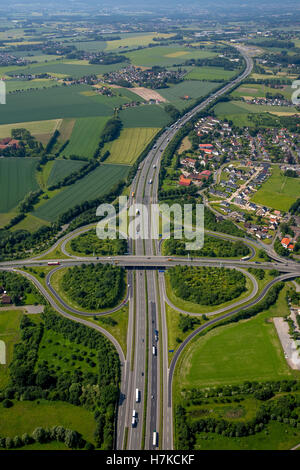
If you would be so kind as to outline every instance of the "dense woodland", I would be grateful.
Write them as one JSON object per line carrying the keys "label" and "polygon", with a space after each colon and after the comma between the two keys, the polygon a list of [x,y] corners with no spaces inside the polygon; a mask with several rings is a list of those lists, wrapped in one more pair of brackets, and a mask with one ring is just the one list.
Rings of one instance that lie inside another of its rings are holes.
{"label": "dense woodland", "polygon": [[[203,257],[241,257],[245,256],[249,254],[249,249],[246,245],[241,242],[232,242],[228,240],[224,240],[205,235],[204,242],[204,246],[199,250],[195,250],[190,252],[190,256]],[[188,241],[184,239],[178,240],[171,238],[165,241],[163,245],[163,251],[164,255],[169,256],[171,255],[186,256],[187,252],[185,248],[185,243]]]}
{"label": "dense woodland", "polygon": [[96,232],[93,230],[89,231],[89,232],[82,234],[77,237],[72,239],[70,243],[71,249],[75,252],[81,254],[89,255],[94,254],[95,256],[124,255],[127,251],[127,241],[123,239],[109,239],[103,240],[98,238]]}
{"label": "dense woodland", "polygon": [[246,289],[246,278],[242,273],[234,269],[207,267],[176,266],[167,271],[170,280],[171,286],[176,296],[184,300],[190,301],[202,305],[218,305],[240,296]]}
{"label": "dense woodland", "polygon": [[125,274],[123,268],[117,266],[97,264],[91,264],[87,265],[83,264],[80,266],[76,266],[69,268],[62,278],[61,287],[73,301],[82,307],[89,310],[96,310],[108,307],[114,307],[123,295],[125,288],[124,278]]}

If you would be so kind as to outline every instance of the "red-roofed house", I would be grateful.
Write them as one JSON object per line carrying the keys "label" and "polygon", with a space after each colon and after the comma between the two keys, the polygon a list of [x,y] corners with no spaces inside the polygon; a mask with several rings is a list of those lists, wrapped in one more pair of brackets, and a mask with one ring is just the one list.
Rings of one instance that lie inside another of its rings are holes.
{"label": "red-roofed house", "polygon": [[18,148],[19,146],[19,140],[14,139],[10,138],[5,138],[0,141],[0,149],[6,149],[8,147],[12,147],[14,146]]}
{"label": "red-roofed house", "polygon": [[281,243],[284,248],[288,248],[289,244],[290,246],[291,240],[291,239],[287,237],[284,237],[281,241]]}
{"label": "red-roofed house", "polygon": [[180,185],[185,186],[190,186],[191,182],[191,179],[186,178],[182,175],[180,175],[179,182]]}
{"label": "red-roofed house", "polygon": [[203,175],[207,175],[208,177],[213,173],[209,170],[204,170],[199,174]]}
{"label": "red-roofed house", "polygon": [[14,146],[19,147],[19,141],[15,139],[11,139],[9,143],[8,144],[9,147]]}

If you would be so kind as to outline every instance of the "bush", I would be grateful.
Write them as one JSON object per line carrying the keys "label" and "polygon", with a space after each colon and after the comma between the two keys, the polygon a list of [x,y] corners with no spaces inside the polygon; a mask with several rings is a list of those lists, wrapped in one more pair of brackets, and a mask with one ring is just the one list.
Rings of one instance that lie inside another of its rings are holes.
{"label": "bush", "polygon": [[2,403],[4,408],[9,408],[13,406],[13,402],[11,400],[7,399],[4,399]]}

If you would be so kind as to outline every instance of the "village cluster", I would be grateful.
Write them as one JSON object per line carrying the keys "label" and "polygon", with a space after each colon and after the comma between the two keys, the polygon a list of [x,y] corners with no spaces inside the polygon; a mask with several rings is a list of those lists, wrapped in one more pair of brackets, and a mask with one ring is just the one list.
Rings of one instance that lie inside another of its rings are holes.
{"label": "village cluster", "polygon": [[131,65],[129,65],[119,70],[104,74],[104,79],[106,83],[132,87],[132,86],[147,87],[152,89],[163,88],[169,83],[178,83],[182,81],[187,72],[187,70],[179,68],[175,70],[172,70],[161,67],[153,67],[148,69],[144,69]]}
{"label": "village cluster", "polygon": [[[235,129],[228,123],[211,116],[200,119],[195,125],[194,133],[198,139],[192,138],[193,145],[191,150],[185,150],[181,153],[179,185],[184,186],[197,185],[202,190],[208,186],[206,192],[211,208],[223,217],[233,220],[249,234],[259,239],[272,239],[277,232],[281,223],[288,223],[289,215],[265,206],[253,202],[252,199],[254,194],[271,175],[271,163],[277,163],[279,169],[284,172],[291,170],[300,176],[300,165],[296,164],[300,153],[300,139],[298,134],[282,128],[278,129],[272,128],[261,130],[255,135],[250,135],[249,129]],[[294,237],[282,239],[282,246],[290,251],[293,251],[295,242],[300,235],[295,224]],[[203,184],[209,180],[211,185]]]}
{"label": "village cluster", "polygon": [[242,97],[242,101],[249,104],[261,105],[276,106],[292,107],[295,105],[289,100],[284,98],[284,97],[280,98],[272,97],[273,98],[261,97],[252,97],[248,96],[250,97]]}

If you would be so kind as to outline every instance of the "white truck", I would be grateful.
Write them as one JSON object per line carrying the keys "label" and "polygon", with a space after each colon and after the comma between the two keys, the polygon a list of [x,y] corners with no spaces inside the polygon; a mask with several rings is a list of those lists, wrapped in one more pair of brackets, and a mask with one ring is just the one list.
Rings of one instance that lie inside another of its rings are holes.
{"label": "white truck", "polygon": [[158,434],[155,430],[153,433],[153,446],[156,447],[157,447],[158,439]]}
{"label": "white truck", "polygon": [[139,403],[140,401],[140,392],[138,388],[136,388],[136,403]]}

